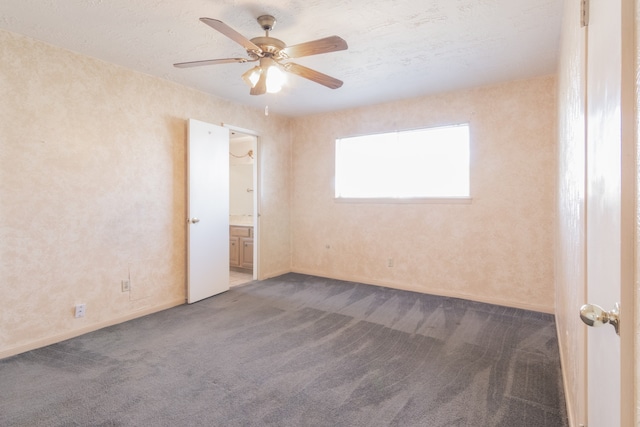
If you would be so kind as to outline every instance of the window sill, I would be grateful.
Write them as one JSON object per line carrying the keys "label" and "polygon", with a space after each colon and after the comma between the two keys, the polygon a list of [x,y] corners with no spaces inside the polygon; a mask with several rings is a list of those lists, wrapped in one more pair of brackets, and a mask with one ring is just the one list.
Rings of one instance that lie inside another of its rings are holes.
{"label": "window sill", "polygon": [[360,204],[472,204],[472,197],[437,197],[415,198],[345,198],[339,197],[333,199],[337,203]]}

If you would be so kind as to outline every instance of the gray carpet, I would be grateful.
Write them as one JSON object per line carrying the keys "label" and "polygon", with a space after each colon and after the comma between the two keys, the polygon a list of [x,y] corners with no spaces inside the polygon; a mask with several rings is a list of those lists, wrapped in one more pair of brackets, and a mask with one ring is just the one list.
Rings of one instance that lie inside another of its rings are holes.
{"label": "gray carpet", "polygon": [[196,304],[177,307],[0,361],[0,426],[435,426],[567,426],[554,318],[546,314],[289,273],[277,278],[247,284]]}

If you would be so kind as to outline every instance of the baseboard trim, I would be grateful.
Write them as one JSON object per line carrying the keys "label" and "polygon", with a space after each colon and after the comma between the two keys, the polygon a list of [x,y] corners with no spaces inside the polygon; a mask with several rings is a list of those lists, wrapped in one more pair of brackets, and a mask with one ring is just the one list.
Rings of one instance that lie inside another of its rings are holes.
{"label": "baseboard trim", "polygon": [[280,276],[292,272],[290,269],[285,269],[287,270],[274,271],[266,273],[263,273],[259,278],[258,276],[258,280],[265,280],[271,278]]}
{"label": "baseboard trim", "polygon": [[564,393],[565,397],[565,404],[569,426],[570,427],[578,427],[578,424],[576,420],[578,416],[575,412],[574,402],[567,398],[570,396],[568,387],[567,374],[566,369],[564,348],[562,338],[563,336],[559,328],[558,322],[556,322],[556,331],[558,342],[559,351],[560,357],[560,362],[563,384]]}
{"label": "baseboard trim", "polygon": [[82,328],[76,329],[59,334],[44,338],[25,344],[20,345],[6,349],[0,350],[0,359],[6,358],[12,356],[49,345],[53,344],[91,332],[110,326],[121,323],[181,305],[186,304],[183,298],[178,300],[174,300],[166,303],[151,307],[147,307],[141,310],[130,313],[123,316],[86,326]]}
{"label": "baseboard trim", "polygon": [[485,297],[457,292],[447,291],[432,289],[426,290],[423,288],[381,280],[372,279],[368,277],[362,277],[346,275],[345,276],[329,274],[325,272],[316,271],[309,269],[294,268],[291,272],[295,273],[304,274],[327,278],[387,287],[397,289],[448,297],[464,299],[479,302],[532,311],[550,314],[555,314],[554,309],[550,307],[516,302],[493,297]]}

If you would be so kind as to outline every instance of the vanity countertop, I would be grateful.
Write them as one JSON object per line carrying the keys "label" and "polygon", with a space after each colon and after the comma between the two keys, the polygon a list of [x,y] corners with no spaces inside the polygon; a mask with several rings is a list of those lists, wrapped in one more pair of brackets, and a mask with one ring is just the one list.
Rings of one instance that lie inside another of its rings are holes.
{"label": "vanity countertop", "polygon": [[231,215],[229,218],[229,224],[232,226],[253,226],[253,216],[245,215]]}

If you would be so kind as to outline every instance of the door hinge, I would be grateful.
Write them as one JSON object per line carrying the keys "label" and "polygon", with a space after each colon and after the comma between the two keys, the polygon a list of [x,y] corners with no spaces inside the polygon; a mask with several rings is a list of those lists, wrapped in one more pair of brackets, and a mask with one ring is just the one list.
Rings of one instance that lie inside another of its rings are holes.
{"label": "door hinge", "polygon": [[588,26],[589,20],[589,0],[581,0],[581,8],[580,13],[581,27],[585,27]]}

